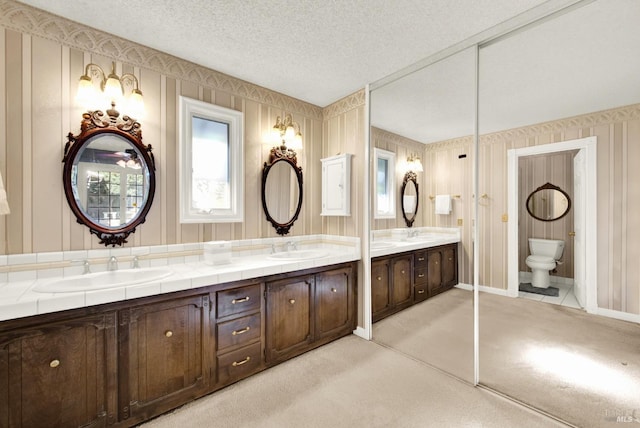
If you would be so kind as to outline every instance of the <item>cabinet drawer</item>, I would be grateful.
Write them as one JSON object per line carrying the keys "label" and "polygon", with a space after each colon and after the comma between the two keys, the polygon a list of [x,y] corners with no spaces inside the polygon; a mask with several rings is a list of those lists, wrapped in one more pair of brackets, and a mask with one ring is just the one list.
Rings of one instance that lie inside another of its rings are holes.
{"label": "cabinet drawer", "polygon": [[228,290],[217,292],[217,317],[219,318],[247,311],[256,310],[260,308],[260,287],[259,283],[254,285]]}
{"label": "cabinet drawer", "polygon": [[414,284],[417,285],[422,284],[426,284],[427,282],[427,268],[422,268],[420,269],[415,269],[414,272]]}
{"label": "cabinet drawer", "polygon": [[255,343],[255,344],[247,346],[217,357],[218,367],[218,382],[225,383],[243,378],[259,369],[261,365],[261,343]]}
{"label": "cabinet drawer", "polygon": [[232,346],[247,344],[253,340],[260,337],[261,333],[261,313],[255,314],[218,324],[217,327],[217,341],[218,351],[221,351]]}
{"label": "cabinet drawer", "polygon": [[414,253],[414,267],[417,269],[426,268],[427,266],[427,252],[425,251],[419,251]]}
{"label": "cabinet drawer", "polygon": [[415,286],[414,291],[414,302],[419,302],[427,299],[428,295],[427,289],[427,285],[425,284],[423,285]]}

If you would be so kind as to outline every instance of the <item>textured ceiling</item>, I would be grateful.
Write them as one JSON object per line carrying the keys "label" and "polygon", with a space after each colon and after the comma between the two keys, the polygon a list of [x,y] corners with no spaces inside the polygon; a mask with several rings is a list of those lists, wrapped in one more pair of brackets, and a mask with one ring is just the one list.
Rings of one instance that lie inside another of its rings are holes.
{"label": "textured ceiling", "polygon": [[251,0],[113,0],[101,3],[87,0],[23,0],[22,2],[101,30],[311,103],[323,107],[377,80],[545,2],[541,0]]}

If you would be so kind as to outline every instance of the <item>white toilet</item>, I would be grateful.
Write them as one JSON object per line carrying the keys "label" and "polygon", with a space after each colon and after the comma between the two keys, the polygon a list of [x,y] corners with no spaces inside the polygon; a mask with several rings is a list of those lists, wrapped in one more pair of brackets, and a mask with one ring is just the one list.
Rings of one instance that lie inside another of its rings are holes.
{"label": "white toilet", "polygon": [[563,240],[556,240],[529,238],[529,244],[530,254],[526,259],[526,264],[532,271],[532,286],[539,288],[549,288],[550,282],[549,271],[555,269],[557,263],[563,263],[558,261],[562,256],[565,244]]}

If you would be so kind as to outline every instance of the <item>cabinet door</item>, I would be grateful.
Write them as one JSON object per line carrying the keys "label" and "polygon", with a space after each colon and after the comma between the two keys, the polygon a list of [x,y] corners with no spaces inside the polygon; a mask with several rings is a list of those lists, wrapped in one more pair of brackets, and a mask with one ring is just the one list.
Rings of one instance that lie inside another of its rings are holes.
{"label": "cabinet door", "polygon": [[372,297],[372,314],[373,322],[377,322],[385,312],[391,308],[391,298],[389,278],[389,259],[380,259],[372,262],[372,273],[371,277]]}
{"label": "cabinet door", "polygon": [[114,423],[116,419],[116,370],[117,343],[116,339],[115,312],[62,322],[58,322],[13,332],[0,337],[0,427],[55,427],[106,426]]}
{"label": "cabinet door", "polygon": [[404,256],[392,259],[391,272],[392,270],[392,305],[398,308],[413,304],[412,262],[413,258],[411,254]]}
{"label": "cabinet door", "polygon": [[346,268],[317,274],[315,278],[315,294],[316,298],[315,305],[316,316],[315,325],[316,330],[315,340],[319,340],[325,338],[340,336],[343,332],[349,332],[355,328],[354,300],[352,281],[352,269]]}
{"label": "cabinet door", "polygon": [[267,289],[266,338],[266,357],[268,362],[283,360],[303,352],[313,340],[312,334],[313,330],[311,313],[313,277],[309,276],[281,280],[272,282],[266,284]]}
{"label": "cabinet door", "polygon": [[198,396],[205,392],[209,382],[211,366],[209,331],[209,297],[201,295],[141,306],[120,312],[120,323],[123,331],[121,339],[124,347],[128,343],[128,352],[121,352],[121,383],[120,408],[122,418],[141,416],[147,418],[172,408]]}
{"label": "cabinet door", "polygon": [[445,290],[454,286],[458,283],[457,272],[457,249],[455,244],[442,250],[442,283]]}
{"label": "cabinet door", "polygon": [[428,283],[429,297],[439,293],[441,291],[442,281],[442,254],[440,250],[432,250],[427,253],[427,259],[428,267],[427,271],[428,279]]}

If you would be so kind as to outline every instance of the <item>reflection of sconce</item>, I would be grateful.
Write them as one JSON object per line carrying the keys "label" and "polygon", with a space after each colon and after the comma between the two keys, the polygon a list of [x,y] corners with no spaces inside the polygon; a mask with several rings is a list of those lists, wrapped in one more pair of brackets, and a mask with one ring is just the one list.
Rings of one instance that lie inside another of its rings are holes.
{"label": "reflection of sconce", "polygon": [[423,167],[420,159],[417,155],[413,154],[412,154],[407,158],[406,165],[406,169],[407,171],[418,172],[423,172]]}
{"label": "reflection of sconce", "polygon": [[300,127],[298,123],[293,121],[291,114],[286,114],[282,121],[280,116],[277,116],[276,123],[273,128],[273,139],[279,142],[281,141],[283,146],[285,146],[293,150],[298,150],[303,148],[302,141],[302,135],[300,131]]}
{"label": "reflection of sconce", "polygon": [[[84,75],[80,77],[76,99],[82,106],[88,110],[94,110],[96,106],[104,102],[104,99],[113,106],[123,100],[124,96],[124,85],[131,87],[131,94],[126,98],[127,106],[127,110],[135,117],[141,117],[144,113],[144,103],[138,80],[133,74],[128,73],[124,74],[120,77],[115,73],[115,62],[112,62],[112,68],[111,73],[107,76],[101,67],[95,64],[91,63],[86,66]],[[101,93],[96,89],[93,82],[93,78],[97,78],[100,85]]]}
{"label": "reflection of sconce", "polygon": [[124,152],[115,152],[123,157],[119,160],[115,163],[123,168],[127,167],[133,169],[141,169],[140,162],[138,158],[138,155],[134,150],[128,149]]}

